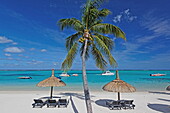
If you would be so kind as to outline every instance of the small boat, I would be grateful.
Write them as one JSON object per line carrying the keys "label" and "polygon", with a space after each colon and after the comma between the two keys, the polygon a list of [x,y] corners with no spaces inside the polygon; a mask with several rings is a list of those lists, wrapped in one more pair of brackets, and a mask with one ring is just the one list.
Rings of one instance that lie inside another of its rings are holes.
{"label": "small boat", "polygon": [[150,74],[150,76],[165,76],[167,74],[162,74],[159,73],[155,74]]}
{"label": "small boat", "polygon": [[78,74],[72,74],[72,76],[78,76]]}
{"label": "small boat", "polygon": [[64,71],[61,75],[60,73],[60,76],[64,76],[69,77],[70,75],[65,72]]}
{"label": "small boat", "polygon": [[33,78],[28,76],[24,76],[22,77],[18,77],[18,79],[31,79]]}
{"label": "small boat", "polygon": [[114,73],[109,71],[107,71],[101,74],[102,75],[114,75]]}

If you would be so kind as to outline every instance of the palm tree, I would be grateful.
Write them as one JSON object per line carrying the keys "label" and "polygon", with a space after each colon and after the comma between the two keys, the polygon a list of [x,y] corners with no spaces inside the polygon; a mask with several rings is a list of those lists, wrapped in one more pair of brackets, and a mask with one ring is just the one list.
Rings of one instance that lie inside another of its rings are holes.
{"label": "palm tree", "polygon": [[82,75],[85,98],[86,105],[87,109],[87,113],[92,113],[92,109],[89,90],[88,85],[86,73],[86,66],[85,62],[89,57],[90,53],[93,56],[97,67],[103,70],[106,68],[107,64],[108,61],[110,65],[114,67],[118,65],[117,64],[110,51],[112,50],[113,44],[114,44],[112,39],[107,36],[104,35],[107,34],[112,34],[116,37],[124,38],[122,39],[126,40],[126,38],[124,32],[119,28],[111,24],[107,23],[102,23],[103,19],[111,13],[108,9],[99,9],[100,5],[105,0],[87,0],[87,3],[84,5],[82,13],[82,20],[79,20],[75,18],[59,19],[58,23],[62,30],[65,28],[73,28],[76,32],[76,33],[66,38],[66,47],[68,51],[68,53],[65,59],[62,64],[62,68],[63,70],[67,70],[71,68],[73,61],[75,57],[79,50],[82,60]]}

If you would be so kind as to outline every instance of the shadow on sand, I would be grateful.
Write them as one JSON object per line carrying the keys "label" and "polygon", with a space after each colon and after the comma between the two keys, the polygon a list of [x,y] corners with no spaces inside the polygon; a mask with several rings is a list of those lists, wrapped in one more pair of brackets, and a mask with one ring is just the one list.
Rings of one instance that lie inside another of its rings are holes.
{"label": "shadow on sand", "polygon": [[72,96],[70,96],[70,100],[72,107],[74,111],[74,113],[79,113],[72,99]]}
{"label": "shadow on sand", "polygon": [[160,100],[170,102],[170,100],[166,99],[157,98],[159,99],[157,100]]}
{"label": "shadow on sand", "polygon": [[[68,96],[70,96],[70,102],[73,109],[74,113],[79,113],[73,100],[72,97],[74,97],[78,98],[82,100],[85,100],[85,98],[83,94],[75,93],[59,93],[59,95]],[[50,99],[50,97],[48,96],[39,98],[40,99]],[[55,99],[56,98],[62,98],[59,96],[55,96],[51,97]],[[92,96],[90,97],[96,97],[94,96],[90,95]]]}
{"label": "shadow on sand", "polygon": [[170,106],[169,105],[161,104],[149,104],[147,105],[150,109],[164,113],[170,113]]}
{"label": "shadow on sand", "polygon": [[161,92],[149,91],[149,93],[159,94],[163,94],[170,95],[170,93],[165,92]]}
{"label": "shadow on sand", "polygon": [[[73,109],[74,113],[79,113],[76,107],[72,98],[72,96],[74,96],[81,99],[84,99],[82,95],[75,93],[60,93],[60,95],[66,96],[70,96],[70,103]],[[42,99],[47,100],[51,98],[48,96],[44,97],[42,97],[38,99]],[[54,99],[61,98],[61,96],[53,96],[52,98]]]}
{"label": "shadow on sand", "polygon": [[106,105],[106,101],[114,101],[110,99],[98,99],[100,100],[96,100],[95,103],[100,106],[105,107],[109,107]]}
{"label": "shadow on sand", "polygon": [[[79,113],[73,100],[72,97],[74,97],[78,98],[82,100],[85,100],[85,98],[83,94],[75,93],[60,93],[60,95],[70,96],[70,100],[72,107],[74,111],[74,113]],[[93,96],[91,95],[91,97],[95,97]]]}
{"label": "shadow on sand", "polygon": [[[50,97],[48,96],[46,97],[41,97],[38,99],[50,99]],[[52,98],[57,99],[58,98],[62,98],[59,96],[52,96]]]}
{"label": "shadow on sand", "polygon": [[[74,93],[60,93],[61,95],[72,96],[76,97],[82,100],[85,100],[84,94]],[[91,95],[90,97],[96,97],[92,95]]]}

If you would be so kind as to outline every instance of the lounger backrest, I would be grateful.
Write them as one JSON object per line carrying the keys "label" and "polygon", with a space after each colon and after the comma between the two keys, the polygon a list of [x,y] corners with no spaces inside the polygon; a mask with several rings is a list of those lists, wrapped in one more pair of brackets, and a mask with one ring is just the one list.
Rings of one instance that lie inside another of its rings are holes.
{"label": "lounger backrest", "polygon": [[62,103],[67,103],[67,100],[65,99],[59,99],[59,102]]}
{"label": "lounger backrest", "polygon": [[133,102],[133,100],[125,100],[124,103],[127,104],[132,104]]}
{"label": "lounger backrest", "polygon": [[119,105],[120,103],[120,101],[113,101],[112,104],[115,105]]}
{"label": "lounger backrest", "polygon": [[56,103],[56,100],[48,100],[48,103]]}
{"label": "lounger backrest", "polygon": [[114,101],[106,101],[106,105],[111,105],[113,102]]}
{"label": "lounger backrest", "polygon": [[37,103],[43,103],[43,101],[39,99],[34,99],[34,102]]}

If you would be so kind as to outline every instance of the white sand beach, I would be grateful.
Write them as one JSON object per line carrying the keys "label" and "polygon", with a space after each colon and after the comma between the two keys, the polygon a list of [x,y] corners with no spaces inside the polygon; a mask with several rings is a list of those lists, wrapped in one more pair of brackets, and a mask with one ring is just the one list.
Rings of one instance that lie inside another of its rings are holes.
{"label": "white sand beach", "polygon": [[[69,96],[67,95],[71,95],[71,96],[68,107],[66,108],[57,108],[59,107],[53,108],[47,108],[47,106],[43,106],[42,108],[32,108],[33,99],[36,99],[49,96],[49,92],[47,91],[0,91],[0,101],[1,99],[0,106],[0,112],[3,113],[86,113],[86,108],[83,93],[81,92],[62,92],[62,93],[55,91],[53,96],[64,95]],[[92,91],[91,94],[91,98],[92,102],[93,110],[94,113],[170,113],[170,92],[166,91],[155,91],[145,92],[125,93],[121,93],[121,99],[134,100],[135,108],[136,109],[130,109],[124,110],[126,109],[118,110],[111,110],[106,106],[105,101],[108,100],[116,100],[117,98],[117,93],[107,92],[96,92]]]}

